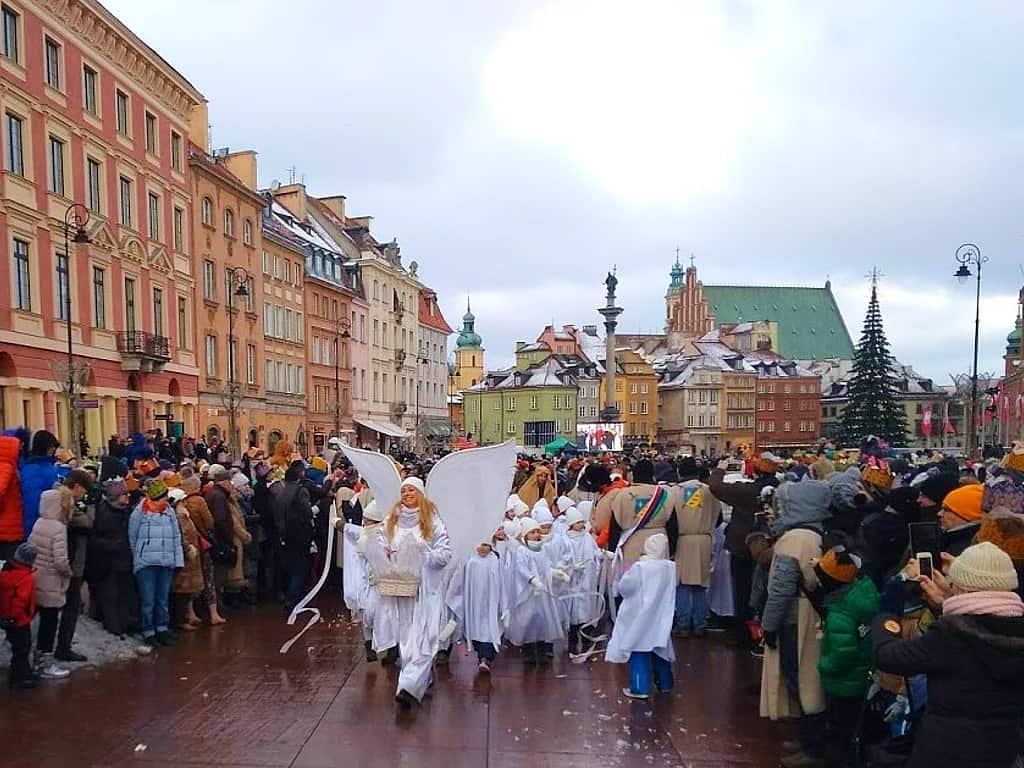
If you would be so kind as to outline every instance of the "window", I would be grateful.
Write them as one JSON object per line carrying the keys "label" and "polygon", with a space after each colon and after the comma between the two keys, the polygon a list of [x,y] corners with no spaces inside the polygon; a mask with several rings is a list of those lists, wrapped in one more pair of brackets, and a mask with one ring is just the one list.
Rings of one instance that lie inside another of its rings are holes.
{"label": "window", "polygon": [[642,400],[641,404],[641,409],[640,411],[641,415],[649,415],[649,406],[648,402]]}
{"label": "window", "polygon": [[205,300],[211,301],[215,301],[215,267],[213,262],[205,259],[203,271],[203,296]]}
{"label": "window", "polygon": [[7,111],[5,123],[7,144],[6,149],[6,169],[11,172],[20,176],[24,176],[23,119]]}
{"label": "window", "polygon": [[173,170],[181,172],[183,168],[182,161],[182,136],[176,132],[171,131],[171,166]]}
{"label": "window", "polygon": [[125,294],[125,307],[126,329],[127,333],[134,333],[137,327],[136,320],[136,295],[135,291],[136,283],[134,279],[130,278],[125,278],[124,282]]}
{"label": "window", "polygon": [[131,227],[133,223],[132,208],[132,204],[133,184],[131,180],[122,176],[119,179],[120,209],[120,224]]}
{"label": "window", "polygon": [[558,395],[553,395],[553,410],[561,410],[561,397]]}
{"label": "window", "polygon": [[271,257],[269,253],[265,249],[262,253],[262,268],[263,274],[267,275],[271,274],[270,270],[271,262]]}
{"label": "window", "polygon": [[173,248],[181,253],[184,249],[184,209],[176,206],[173,210]]}
{"label": "window", "polygon": [[783,431],[787,433],[791,431],[791,422],[787,421],[783,421]]}
{"label": "window", "polygon": [[90,211],[98,213],[101,212],[101,167],[100,162],[90,157],[87,160],[87,187],[86,191],[87,197],[87,205]]}
{"label": "window", "polygon": [[584,405],[580,405],[578,411],[578,417],[582,419],[586,417],[586,406]]}
{"label": "window", "polygon": [[49,191],[55,194],[61,195],[65,195],[64,170],[64,142],[55,137],[49,136],[49,177],[50,184]]}
{"label": "window", "polygon": [[116,126],[118,133],[126,137],[130,137],[130,117],[129,98],[127,94],[118,89],[115,96],[116,108]]}
{"label": "window", "polygon": [[20,15],[6,5],[2,5],[2,14],[3,54],[8,58],[14,61],[20,61],[20,36],[19,31]]}
{"label": "window", "polygon": [[638,394],[639,390],[639,386],[636,382],[631,384],[630,393],[633,394]]}
{"label": "window", "polygon": [[157,155],[157,117],[148,111],[145,114],[145,144],[147,152]]}
{"label": "window", "polygon": [[757,424],[757,431],[760,432],[764,432],[765,430],[765,422],[763,421],[758,421]]}
{"label": "window", "polygon": [[56,256],[56,271],[57,279],[56,283],[57,293],[57,318],[62,321],[68,321],[69,317],[67,310],[67,304],[70,297],[69,288],[69,268],[68,257],[66,253],[58,253]]}
{"label": "window", "polygon": [[207,334],[205,341],[205,348],[207,375],[208,377],[215,378],[217,374],[217,340],[215,336]]}
{"label": "window", "polygon": [[153,331],[156,336],[164,336],[164,315],[163,292],[162,288],[154,287],[152,291],[153,313]]}
{"label": "window", "polygon": [[179,348],[187,349],[189,345],[187,342],[188,337],[187,308],[187,303],[185,297],[178,297],[177,302],[177,339]]}
{"label": "window", "polygon": [[508,400],[508,404],[507,411],[516,411],[516,399],[514,396],[510,396]]}
{"label": "window", "polygon": [[243,221],[243,243],[250,246],[253,244],[253,222],[248,218]]}
{"label": "window", "polygon": [[247,295],[245,296],[246,311],[251,313],[255,311],[255,294],[254,277],[247,277],[246,282]]}
{"label": "window", "polygon": [[273,305],[266,301],[263,306],[263,327],[265,336],[273,336]]}
{"label": "window", "polygon": [[86,110],[94,115],[98,114],[98,75],[96,71],[87,65],[83,65],[83,105]]}
{"label": "window", "polygon": [[512,435],[516,434],[516,424],[513,422],[509,422],[507,425],[507,434]]}
{"label": "window", "polygon": [[537,396],[531,394],[529,402],[529,408],[532,410],[536,410],[538,406],[538,401]]}
{"label": "window", "polygon": [[634,415],[638,414],[638,403],[634,401],[629,401],[629,411],[630,415]]}
{"label": "window", "polygon": [[232,210],[229,208],[224,210],[224,234],[230,236],[234,236],[234,215]]}
{"label": "window", "polygon": [[252,344],[247,344],[246,351],[247,377],[247,383],[250,385],[256,385],[256,346]]}
{"label": "window", "polygon": [[789,399],[785,399],[783,403],[783,410],[787,412],[791,410],[791,402]]}
{"label": "window", "polygon": [[774,400],[770,400],[769,402],[768,400],[768,410],[770,411],[774,411],[775,409],[775,404]]}
{"label": "window", "polygon": [[500,411],[501,407],[501,402],[499,399],[495,399],[493,403],[493,410],[496,411]]}
{"label": "window", "polygon": [[105,269],[98,267],[93,267],[92,272],[93,300],[93,327],[102,329],[106,327],[105,286]]}
{"label": "window", "polygon": [[149,233],[150,239],[160,241],[160,196],[152,192],[148,192],[148,199]]}
{"label": "window", "polygon": [[61,45],[47,36],[44,41],[45,57],[45,80],[47,85],[55,89],[60,90],[61,86]]}
{"label": "window", "polygon": [[204,197],[201,204],[201,219],[203,224],[209,226],[213,226],[213,201],[208,197]]}

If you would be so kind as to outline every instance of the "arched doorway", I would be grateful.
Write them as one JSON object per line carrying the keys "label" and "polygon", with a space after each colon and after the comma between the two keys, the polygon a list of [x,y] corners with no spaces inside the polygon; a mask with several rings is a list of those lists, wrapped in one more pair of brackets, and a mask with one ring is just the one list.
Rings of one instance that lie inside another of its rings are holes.
{"label": "arched doorway", "polygon": [[248,447],[253,448],[258,447],[259,441],[259,435],[258,430],[254,427],[249,430],[248,435]]}
{"label": "arched doorway", "polygon": [[217,425],[211,424],[207,430],[207,440],[208,444],[210,441],[219,439],[221,433],[220,429]]}
{"label": "arched doorway", "polygon": [[[142,431],[141,410],[141,401],[140,397],[130,396],[126,402],[127,425],[129,435],[133,435]],[[129,374],[127,382],[129,390],[134,393],[141,393],[142,389],[141,378],[138,373],[134,373]]]}

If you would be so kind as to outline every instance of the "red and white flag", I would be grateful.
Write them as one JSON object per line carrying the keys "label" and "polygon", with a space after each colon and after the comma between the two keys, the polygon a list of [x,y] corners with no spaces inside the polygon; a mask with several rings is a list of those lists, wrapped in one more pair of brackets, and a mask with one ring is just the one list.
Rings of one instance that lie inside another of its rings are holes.
{"label": "red and white flag", "polygon": [[956,435],[955,429],[949,417],[949,404],[947,401],[944,405],[944,426],[943,424],[944,433],[948,435]]}
{"label": "red and white flag", "polygon": [[930,438],[932,434],[932,417],[933,407],[930,403],[924,406],[922,415],[921,428],[923,434],[926,438]]}

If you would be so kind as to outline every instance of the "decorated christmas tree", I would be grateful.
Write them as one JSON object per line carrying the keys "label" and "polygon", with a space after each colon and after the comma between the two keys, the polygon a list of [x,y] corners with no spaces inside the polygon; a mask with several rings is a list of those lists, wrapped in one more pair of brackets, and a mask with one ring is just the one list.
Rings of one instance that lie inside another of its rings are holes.
{"label": "decorated christmas tree", "polygon": [[857,446],[871,434],[881,438],[893,446],[905,445],[907,427],[905,410],[899,401],[900,387],[884,330],[877,295],[877,274],[873,274],[871,296],[860,340],[855,350],[852,371],[847,390],[847,401],[842,417],[840,436],[844,446]]}

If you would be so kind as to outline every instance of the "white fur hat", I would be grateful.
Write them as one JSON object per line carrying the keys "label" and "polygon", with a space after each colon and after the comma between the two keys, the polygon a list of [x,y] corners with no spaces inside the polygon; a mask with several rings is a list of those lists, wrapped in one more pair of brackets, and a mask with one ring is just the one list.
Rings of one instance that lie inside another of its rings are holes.
{"label": "white fur hat", "polygon": [[550,510],[546,506],[541,508],[535,508],[532,515],[532,519],[540,526],[553,524],[554,518]]}
{"label": "white fur hat", "polygon": [[531,516],[537,512],[537,511],[542,509],[550,511],[549,505],[547,501],[543,496],[533,505]]}
{"label": "white fur hat", "polygon": [[525,537],[531,531],[539,529],[540,525],[534,520],[528,517],[520,519],[519,524],[519,528],[517,537],[521,539]]}
{"label": "white fur hat", "polygon": [[527,514],[529,511],[529,506],[520,498],[518,494],[514,493],[508,497],[506,505],[506,510],[512,510],[517,518]]}
{"label": "white fur hat", "polygon": [[517,538],[520,532],[521,526],[521,520],[516,519],[514,520],[507,520],[502,525],[503,530],[508,538]]}
{"label": "white fur hat", "polygon": [[556,502],[558,509],[564,514],[571,508],[575,505],[573,501],[568,497],[563,495],[558,498]]}
{"label": "white fur hat", "polygon": [[409,486],[414,488],[424,495],[425,495],[425,487],[423,482],[419,477],[411,476],[402,481],[401,487]]}
{"label": "white fur hat", "polygon": [[573,507],[566,512],[564,516],[564,521],[566,526],[569,527],[577,523],[585,521],[583,514],[577,508]]}

